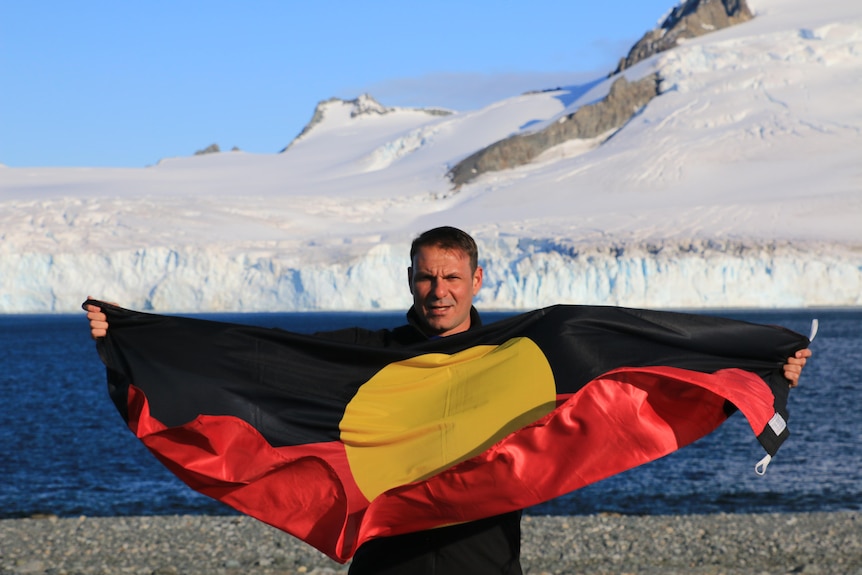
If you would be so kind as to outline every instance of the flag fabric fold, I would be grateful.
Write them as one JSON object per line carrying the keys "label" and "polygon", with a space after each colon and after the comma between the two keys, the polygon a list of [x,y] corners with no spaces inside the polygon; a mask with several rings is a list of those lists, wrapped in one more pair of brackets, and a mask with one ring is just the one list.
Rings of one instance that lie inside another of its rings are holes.
{"label": "flag fabric fold", "polygon": [[786,403],[789,386],[781,371],[787,357],[808,345],[808,339],[786,329],[700,315],[598,306],[555,306],[523,314],[461,334],[397,348],[368,347],[272,329],[137,312],[88,299],[107,313],[110,329],[97,348],[107,368],[109,394],[131,430],[165,466],[194,489],[302,539],[339,562],[347,561],[364,540],[478,519],[534,505],[671,453],[713,431],[735,410],[741,411],[767,453],[773,456],[788,435]]}

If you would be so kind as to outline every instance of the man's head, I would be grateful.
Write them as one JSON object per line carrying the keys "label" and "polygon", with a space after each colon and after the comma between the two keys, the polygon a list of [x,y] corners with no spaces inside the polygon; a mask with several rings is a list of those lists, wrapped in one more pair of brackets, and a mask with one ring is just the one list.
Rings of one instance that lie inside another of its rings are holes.
{"label": "man's head", "polygon": [[478,265],[478,252],[475,240],[464,232],[454,227],[441,227],[427,231],[415,239],[411,247],[411,265],[408,269],[408,279],[416,311],[427,335],[448,336],[469,329],[473,296],[477,294],[482,284],[483,270]]}

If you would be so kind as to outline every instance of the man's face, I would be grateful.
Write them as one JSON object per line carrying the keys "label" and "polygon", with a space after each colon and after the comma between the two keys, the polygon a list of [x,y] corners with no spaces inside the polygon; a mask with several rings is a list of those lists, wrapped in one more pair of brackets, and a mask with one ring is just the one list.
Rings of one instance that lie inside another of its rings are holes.
{"label": "man's face", "polygon": [[470,312],[473,298],[478,292],[482,283],[482,270],[479,266],[475,272],[471,270],[470,261],[467,254],[458,249],[450,250],[435,246],[428,246],[419,248],[408,271],[408,277],[414,301],[414,307],[428,335],[448,336],[465,331],[470,328]]}

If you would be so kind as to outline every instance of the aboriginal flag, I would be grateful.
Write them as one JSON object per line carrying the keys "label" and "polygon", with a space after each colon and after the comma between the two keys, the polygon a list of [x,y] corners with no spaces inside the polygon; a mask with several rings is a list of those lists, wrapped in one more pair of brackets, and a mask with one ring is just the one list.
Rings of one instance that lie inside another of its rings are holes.
{"label": "aboriginal flag", "polygon": [[530,312],[457,335],[400,347],[378,348],[263,328],[136,312],[92,300],[107,314],[111,329],[97,347],[107,368],[110,395],[134,434],[176,475],[192,488],[304,540],[336,560],[346,562],[365,540],[489,517],[536,504],[666,455],[710,433],[738,408],[765,449],[772,456],[786,437],[788,383],[781,371],[787,357],[810,343],[805,337],[782,328],[698,315],[596,306],[556,306]]}

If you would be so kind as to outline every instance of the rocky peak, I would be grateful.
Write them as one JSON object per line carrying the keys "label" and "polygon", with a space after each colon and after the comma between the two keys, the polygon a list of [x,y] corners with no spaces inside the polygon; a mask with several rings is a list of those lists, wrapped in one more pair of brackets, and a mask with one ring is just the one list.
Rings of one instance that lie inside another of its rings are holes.
{"label": "rocky peak", "polygon": [[352,109],[350,115],[353,118],[365,115],[383,115],[395,110],[392,108],[385,107],[368,94],[364,94],[353,100],[344,102],[352,105]]}
{"label": "rocky peak", "polygon": [[[528,163],[549,148],[569,140],[591,138],[620,128],[653,98],[659,95],[659,74],[653,74],[631,83],[622,75],[614,81],[607,97],[563,117],[556,122],[537,132],[518,134],[492,144],[462,160],[448,171],[448,176],[456,188],[487,172],[507,169]],[[654,54],[674,47],[680,39],[695,37],[751,19],[753,16],[744,0],[685,0],[670,12],[659,27],[649,32],[633,46],[627,57],[623,58],[611,77]]]}
{"label": "rocky peak", "polygon": [[350,118],[366,116],[382,115],[403,110],[413,110],[437,116],[451,114],[451,111],[437,108],[420,109],[412,108],[387,107],[378,102],[370,94],[363,94],[356,98],[349,100],[334,98],[319,102],[316,107],[312,118],[295,139],[280,152],[286,152],[293,143],[299,140],[316,126],[322,122],[326,115],[328,110],[335,106],[350,106]]}
{"label": "rocky peak", "polygon": [[631,49],[626,57],[622,58],[612,76],[657,53],[673,48],[680,39],[693,38],[749,20],[754,17],[744,0],[686,0],[674,8],[658,27],[646,33]]}

